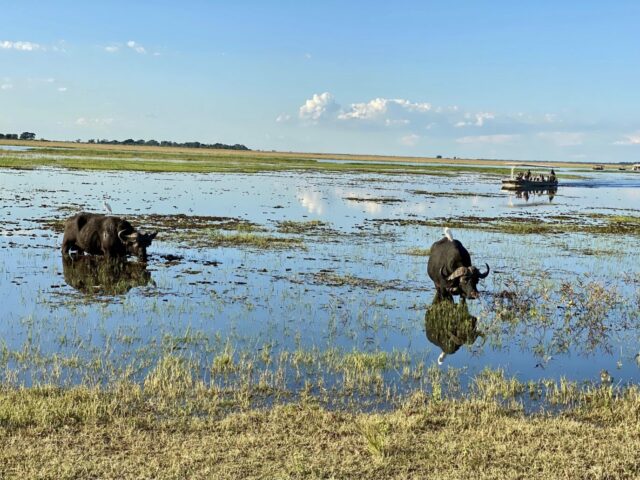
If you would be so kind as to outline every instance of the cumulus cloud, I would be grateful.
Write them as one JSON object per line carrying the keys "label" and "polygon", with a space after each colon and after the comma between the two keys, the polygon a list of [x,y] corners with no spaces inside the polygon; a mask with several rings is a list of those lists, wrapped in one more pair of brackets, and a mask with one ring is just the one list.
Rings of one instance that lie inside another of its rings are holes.
{"label": "cumulus cloud", "polygon": [[137,53],[142,54],[146,54],[147,52],[145,48],[143,46],[132,40],[129,40],[126,45]]}
{"label": "cumulus cloud", "polygon": [[21,51],[33,51],[42,50],[43,48],[41,45],[33,42],[25,41],[10,41],[4,40],[6,41],[0,41],[0,49],[10,50],[11,49]]}
{"label": "cumulus cloud", "polygon": [[337,119],[344,120],[375,120],[390,114],[406,112],[417,112],[424,113],[430,111],[433,107],[428,103],[416,103],[403,99],[393,99],[377,98],[368,102],[362,103],[354,103],[350,105],[349,109],[339,114]]}
{"label": "cumulus cloud", "polygon": [[104,47],[104,50],[109,53],[114,53],[119,51],[120,47],[116,45],[111,45]]}
{"label": "cumulus cloud", "polygon": [[622,140],[616,141],[615,140],[614,145],[622,145],[626,146],[633,145],[640,145],[640,131],[639,131],[632,134],[624,135]]}
{"label": "cumulus cloud", "polygon": [[339,107],[335,102],[333,95],[328,92],[325,92],[321,94],[314,94],[312,98],[307,100],[299,109],[299,118],[306,121],[316,122],[337,111]]}

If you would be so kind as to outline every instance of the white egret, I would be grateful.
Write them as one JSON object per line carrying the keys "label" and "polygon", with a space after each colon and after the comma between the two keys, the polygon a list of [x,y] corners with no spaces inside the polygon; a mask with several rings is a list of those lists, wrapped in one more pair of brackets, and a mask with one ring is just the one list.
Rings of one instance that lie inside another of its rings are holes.
{"label": "white egret", "polygon": [[453,236],[449,227],[445,227],[444,232],[445,237],[450,241],[453,241]]}
{"label": "white egret", "polygon": [[103,199],[103,205],[108,214],[110,214],[112,213],[112,209],[110,205],[106,200],[107,199]]}

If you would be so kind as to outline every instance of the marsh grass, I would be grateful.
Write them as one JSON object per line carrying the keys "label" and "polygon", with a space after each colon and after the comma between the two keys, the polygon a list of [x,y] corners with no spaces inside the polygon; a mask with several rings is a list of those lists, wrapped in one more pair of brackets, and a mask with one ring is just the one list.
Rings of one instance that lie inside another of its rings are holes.
{"label": "marsh grass", "polygon": [[408,249],[403,252],[405,255],[416,256],[423,256],[425,257],[430,255],[430,248],[426,248],[415,247]]}
{"label": "marsh grass", "polygon": [[384,224],[398,226],[415,226],[436,227],[440,228],[445,225],[451,228],[487,231],[519,235],[544,234],[567,234],[572,233],[606,235],[617,234],[640,235],[640,217],[617,215],[593,214],[584,213],[573,215],[559,215],[535,218],[530,216],[526,217],[507,216],[499,217],[455,217],[427,219],[376,219],[371,221],[375,224]]}
{"label": "marsh grass", "polygon": [[364,412],[326,409],[306,400],[261,408],[228,409],[218,391],[200,386],[184,371],[184,363],[168,359],[141,385],[123,382],[107,387],[77,387],[65,389],[45,385],[28,389],[0,387],[0,475],[4,478],[212,478],[431,478],[521,478],[533,476],[544,479],[557,478],[560,471],[572,478],[636,478],[640,471],[637,453],[640,447],[640,392],[636,386],[617,391],[609,387],[546,386],[563,391],[556,398],[566,407],[559,413],[526,414],[520,405],[491,399],[495,391],[512,391],[497,374],[486,373],[480,384],[493,386],[479,394],[457,399],[444,398],[437,400],[417,391],[394,409],[384,412]]}
{"label": "marsh grass", "polygon": [[279,233],[290,234],[307,234],[324,233],[330,230],[329,223],[318,220],[300,221],[286,220],[277,222],[277,230]]}
{"label": "marsh grass", "polygon": [[[393,157],[360,155],[324,154],[196,149],[164,148],[160,147],[95,145],[58,142],[6,142],[41,147],[37,150],[21,152],[9,151],[0,151],[0,167],[26,169],[45,167],[90,170],[121,170],[159,172],[179,172],[208,173],[212,172],[249,173],[281,171],[314,171],[353,172],[391,174],[404,173],[420,175],[451,176],[463,172],[501,176],[510,174],[509,162],[483,159],[442,159],[411,157]],[[575,164],[557,163],[556,168],[563,166],[575,167]]]}

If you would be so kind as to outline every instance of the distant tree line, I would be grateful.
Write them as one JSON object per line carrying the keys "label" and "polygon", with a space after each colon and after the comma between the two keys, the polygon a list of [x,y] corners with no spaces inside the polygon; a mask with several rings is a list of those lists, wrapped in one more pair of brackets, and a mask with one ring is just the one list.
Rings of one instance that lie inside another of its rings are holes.
{"label": "distant tree line", "polygon": [[[220,143],[208,144],[195,141],[182,143],[169,141],[143,140],[126,139],[122,141],[102,139],[90,139],[87,143],[94,144],[125,145],[154,146],[190,148],[219,149],[249,150],[245,145],[239,144],[229,145]],[[0,139],[15,140],[36,140],[36,134],[31,132],[24,132],[19,135],[11,133],[0,133]],[[80,139],[75,142],[81,143]]]}
{"label": "distant tree line", "polygon": [[0,133],[0,139],[21,140],[33,140],[37,137],[35,133],[28,132],[24,132],[19,135],[17,134],[6,133],[4,134]]}
{"label": "distant tree line", "polygon": [[141,140],[127,139],[122,141],[102,139],[90,139],[87,143],[94,144],[125,145],[152,146],[171,147],[192,148],[215,149],[249,150],[245,145],[239,144],[229,145],[220,143],[208,144],[195,141],[193,142],[184,142],[184,143],[162,140],[164,141],[150,140]]}

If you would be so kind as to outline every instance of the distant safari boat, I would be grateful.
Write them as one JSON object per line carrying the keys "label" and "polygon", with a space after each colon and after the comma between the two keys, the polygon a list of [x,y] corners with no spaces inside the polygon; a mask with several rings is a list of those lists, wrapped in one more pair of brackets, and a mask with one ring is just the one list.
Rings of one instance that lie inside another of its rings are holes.
{"label": "distant safari boat", "polygon": [[[511,176],[502,180],[502,190],[509,190],[519,191],[530,190],[556,190],[558,186],[557,178],[551,181],[548,176],[543,176],[544,180],[525,179],[520,176],[515,176],[515,167],[527,167],[530,165],[522,164],[513,166],[511,170]],[[539,165],[533,165],[534,168],[539,168],[545,166]]]}
{"label": "distant safari boat", "polygon": [[502,189],[507,190],[542,190],[557,189],[558,185],[558,181],[547,181],[549,180],[542,181],[528,180],[511,178],[507,178],[502,180]]}

